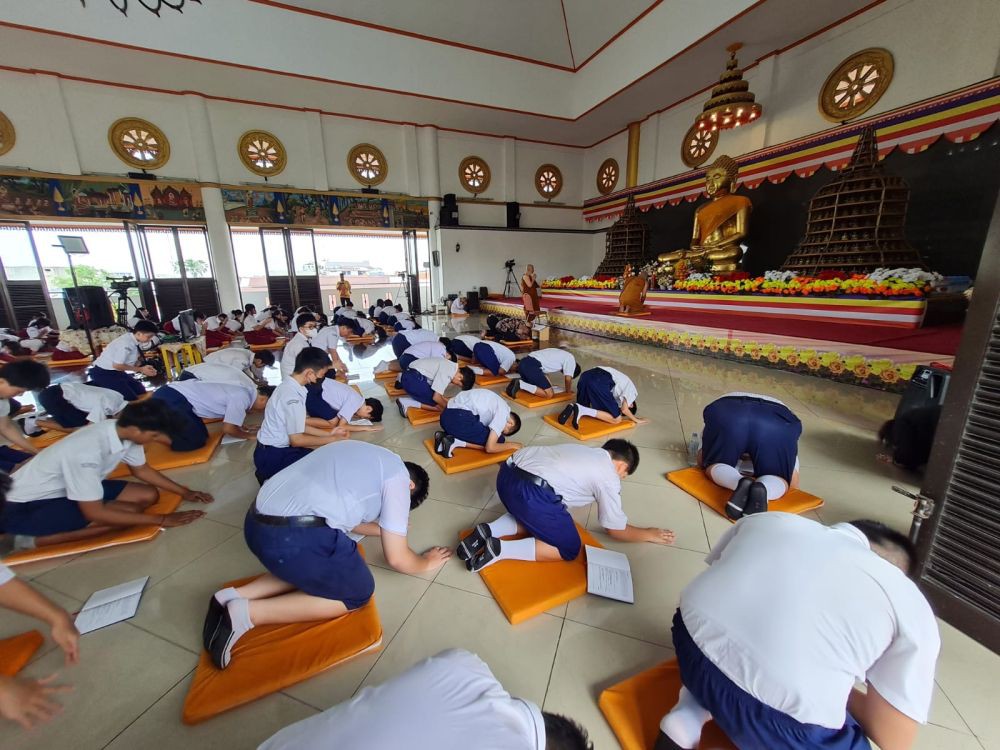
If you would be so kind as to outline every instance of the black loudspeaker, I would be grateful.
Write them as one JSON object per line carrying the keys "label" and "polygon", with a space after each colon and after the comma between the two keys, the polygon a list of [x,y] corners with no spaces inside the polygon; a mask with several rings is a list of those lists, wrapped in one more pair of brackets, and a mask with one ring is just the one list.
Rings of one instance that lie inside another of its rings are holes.
{"label": "black loudspeaker", "polygon": [[948,370],[922,365],[917,367],[902,396],[895,414],[897,420],[907,412],[925,407],[942,405],[950,383],[951,374]]}
{"label": "black loudspeaker", "polygon": [[457,199],[455,194],[444,194],[443,199],[440,220],[440,226],[459,226],[459,217]]}
{"label": "black loudspeaker", "polygon": [[515,202],[508,202],[506,205],[506,227],[515,229],[519,228],[520,218],[520,210],[519,203]]}
{"label": "black loudspeaker", "polygon": [[478,311],[480,298],[478,291],[468,291],[466,294],[467,301],[466,306],[466,311]]}
{"label": "black loudspeaker", "polygon": [[482,285],[479,289],[479,300],[487,300],[489,295],[488,294],[488,288]]}
{"label": "black loudspeaker", "polygon": [[81,286],[77,288],[63,288],[63,298],[67,314],[71,323],[70,328],[82,328],[84,309],[91,329],[109,327],[115,324],[115,320],[107,293],[103,287],[95,286]]}

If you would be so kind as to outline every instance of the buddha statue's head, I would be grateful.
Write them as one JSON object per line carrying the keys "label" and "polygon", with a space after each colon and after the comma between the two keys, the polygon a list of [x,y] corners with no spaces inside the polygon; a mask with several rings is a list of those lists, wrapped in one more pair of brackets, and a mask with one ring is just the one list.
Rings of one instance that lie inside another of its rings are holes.
{"label": "buddha statue's head", "polygon": [[719,195],[735,192],[739,167],[734,159],[726,155],[722,155],[709,166],[706,172],[706,193],[710,198]]}

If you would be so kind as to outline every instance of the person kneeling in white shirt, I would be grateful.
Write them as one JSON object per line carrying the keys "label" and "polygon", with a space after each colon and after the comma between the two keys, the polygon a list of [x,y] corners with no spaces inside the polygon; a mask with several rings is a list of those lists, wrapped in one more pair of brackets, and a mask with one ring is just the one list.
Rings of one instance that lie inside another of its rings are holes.
{"label": "person kneeling in white shirt", "polygon": [[38,425],[43,429],[55,429],[70,431],[83,427],[90,423],[98,423],[108,418],[117,416],[128,403],[120,393],[109,389],[76,382],[65,381],[46,388],[38,394],[38,402],[47,411],[48,419],[39,418]]}
{"label": "person kneeling in white shirt", "polygon": [[474,388],[463,392],[450,399],[440,418],[442,430],[435,432],[434,437],[435,452],[447,458],[452,458],[454,448],[467,447],[477,449],[491,454],[522,449],[523,445],[515,442],[507,442],[506,438],[518,432],[521,426],[520,418],[499,395],[484,388]]}

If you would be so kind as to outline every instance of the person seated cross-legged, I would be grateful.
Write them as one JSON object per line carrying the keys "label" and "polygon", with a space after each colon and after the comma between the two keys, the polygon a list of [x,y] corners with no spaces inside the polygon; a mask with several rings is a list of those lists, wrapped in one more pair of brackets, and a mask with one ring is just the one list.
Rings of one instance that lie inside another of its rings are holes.
{"label": "person seated cross-legged", "polygon": [[[768,502],[781,498],[789,489],[799,487],[797,443],[802,431],[801,422],[785,404],[771,397],[748,393],[730,393],[710,403],[704,410],[703,442],[700,463],[709,478],[717,485],[732,490],[733,494],[726,507],[727,514],[733,521],[745,515],[767,511]],[[752,477],[744,477],[739,468],[741,460],[746,456],[753,462]]]}
{"label": "person seated cross-legged", "polygon": [[[507,513],[494,521],[477,525],[474,531],[459,544],[457,553],[470,571],[478,571],[495,562],[506,559],[549,562],[575,560],[581,551],[582,543],[569,509],[597,502],[599,522],[613,539],[624,542],[649,542],[666,545],[672,544],[675,537],[673,531],[657,528],[641,528],[630,525],[621,505],[621,479],[633,473],[638,466],[639,452],[631,442],[613,438],[599,448],[580,444],[533,446],[521,449],[501,466],[497,479],[497,491]],[[527,533],[527,538],[501,541],[501,537],[513,536]]]}
{"label": "person seated cross-legged", "polygon": [[474,344],[473,353],[477,362],[495,376],[501,376],[515,371],[518,365],[515,353],[509,348],[498,342],[484,340]]}
{"label": "person seated cross-legged", "polygon": [[[870,750],[872,742],[885,750],[907,750],[913,746],[919,724],[927,722],[941,637],[933,611],[913,580],[914,548],[907,538],[879,523],[863,520],[826,526],[798,515],[778,513],[747,516],[730,528],[715,545],[706,560],[709,565],[682,592],[671,630],[682,683],[678,702],[662,720],[656,750],[698,748],[703,727],[711,718],[736,747],[775,750]],[[868,683],[865,693],[854,688],[859,679]]]}
{"label": "person seated cross-legged", "polygon": [[566,406],[557,419],[562,425],[571,419],[573,428],[579,430],[579,420],[581,416],[591,417],[609,424],[619,424],[625,419],[637,424],[646,424],[649,420],[637,418],[637,390],[632,380],[621,371],[608,367],[601,366],[584,371],[580,376],[577,388],[577,401]]}
{"label": "person seated cross-legged", "polygon": [[450,399],[440,418],[441,430],[434,433],[435,452],[450,459],[455,448],[466,447],[478,449],[492,454],[505,451],[518,450],[523,447],[520,443],[506,441],[507,437],[517,433],[521,426],[520,418],[498,394],[483,388],[475,388],[462,392]]}
{"label": "person seated cross-legged", "polygon": [[256,477],[261,484],[287,466],[308,455],[312,449],[349,437],[348,431],[344,427],[325,428],[309,425],[307,421],[307,409],[308,387],[320,382],[332,366],[332,361],[325,351],[316,347],[307,347],[300,352],[296,358],[292,374],[281,382],[271,395],[265,408],[263,421],[257,435],[257,443],[254,453],[254,462]]}
{"label": "person seated cross-legged", "polygon": [[245,519],[244,532],[247,545],[269,572],[242,587],[219,590],[210,600],[202,641],[217,668],[227,668],[234,644],[255,626],[336,619],[366,604],[374,592],[374,580],[352,536],[379,536],[387,564],[402,574],[417,575],[438,570],[452,554],[449,548],[435,546],[420,555],[409,548],[407,541],[409,512],[421,505],[427,496],[429,480],[425,470],[384,448],[359,441],[347,441],[318,448],[308,456],[277,473],[264,484]]}
{"label": "person seated cross-legged", "polygon": [[[376,398],[366,398],[352,387],[335,380],[332,368],[320,382],[307,388],[306,406],[308,417],[307,423],[317,427],[331,429],[337,427],[345,428],[350,432],[370,432],[382,430],[381,422],[384,410],[382,402]],[[366,420],[374,424],[366,425],[353,423],[360,420]]]}
{"label": "person seated cross-legged", "polygon": [[37,447],[26,437],[20,427],[13,419],[20,407],[14,399],[27,391],[43,390],[50,384],[50,371],[43,363],[30,360],[18,360],[0,365],[0,471],[11,472],[14,468],[39,452]]}
{"label": "person seated cross-legged", "polygon": [[115,391],[86,384],[67,380],[47,387],[38,394],[38,402],[46,410],[47,418],[39,418],[37,425],[43,429],[55,429],[70,431],[117,416],[128,403],[122,395]]}
{"label": "person seated cross-legged", "polygon": [[450,306],[450,311],[452,315],[463,315],[467,314],[466,307],[467,301],[467,297],[457,297],[452,302]]}
{"label": "person seated cross-legged", "polygon": [[144,319],[135,323],[132,331],[124,334],[108,344],[94,362],[89,374],[90,384],[116,391],[128,401],[133,401],[145,393],[145,386],[129,373],[137,373],[151,377],[156,375],[157,371],[153,366],[146,364],[140,350],[140,345],[150,343],[159,332],[156,324]]}
{"label": "person seated cross-legged", "polygon": [[171,441],[171,450],[184,452],[196,450],[205,446],[208,441],[208,431],[203,419],[223,419],[223,434],[240,439],[253,439],[256,433],[255,429],[246,429],[243,425],[249,411],[263,411],[266,407],[268,396],[258,392],[256,386],[245,384],[206,382],[194,378],[165,384],[156,390],[152,398],[164,402],[174,412],[181,426]]}
{"label": "person seated cross-legged", "polygon": [[457,385],[464,391],[471,389],[475,383],[476,374],[467,366],[460,367],[457,363],[448,359],[438,357],[414,360],[398,380],[398,385],[410,396],[397,398],[397,405],[401,415],[405,418],[408,408],[423,408],[433,411],[441,411],[447,406],[448,400],[444,395],[449,385]]}
{"label": "person seated cross-legged", "polygon": [[521,378],[512,380],[505,390],[509,397],[514,398],[520,390],[545,398],[553,398],[556,393],[546,374],[561,372],[564,377],[564,388],[566,393],[572,393],[572,381],[581,374],[581,369],[571,352],[558,348],[548,348],[533,352],[522,358],[516,365]]}
{"label": "person seated cross-legged", "polygon": [[[82,428],[46,448],[12,474],[13,486],[0,513],[0,532],[15,535],[15,549],[25,549],[86,539],[114,529],[146,525],[173,527],[191,523],[204,515],[201,510],[152,515],[145,511],[158,500],[158,490],[176,493],[186,501],[211,502],[213,496],[180,485],[147,465],[143,446],[156,442],[168,445],[180,428],[176,417],[163,402],[151,399],[126,406],[117,420],[109,420]],[[117,467],[123,461],[138,482],[106,479]]]}
{"label": "person seated cross-legged", "polygon": [[511,750],[594,750],[585,729],[564,716],[541,711],[536,704],[509,695],[483,660],[469,651],[452,649],[423,660],[380,685],[361,689],[354,698],[282,729],[260,746],[259,750],[332,750],[336,748],[354,748],[428,750],[451,750],[470,746],[470,738],[475,738],[472,747]]}

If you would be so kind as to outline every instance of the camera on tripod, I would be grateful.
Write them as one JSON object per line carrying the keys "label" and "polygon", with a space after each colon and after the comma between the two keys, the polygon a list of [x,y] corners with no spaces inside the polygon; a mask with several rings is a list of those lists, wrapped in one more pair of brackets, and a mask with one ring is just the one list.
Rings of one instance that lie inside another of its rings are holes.
{"label": "camera on tripod", "polygon": [[504,267],[509,270],[513,269],[516,263],[515,259],[510,259],[505,262]]}
{"label": "camera on tripod", "polygon": [[106,275],[107,282],[113,292],[122,295],[127,294],[128,290],[134,288],[138,288],[138,284],[131,275],[114,276]]}

